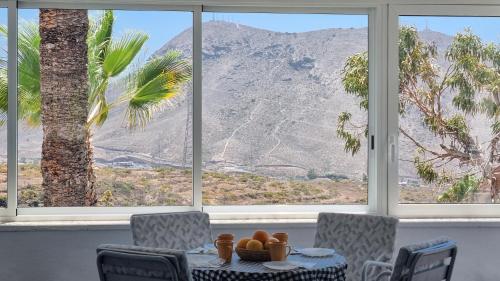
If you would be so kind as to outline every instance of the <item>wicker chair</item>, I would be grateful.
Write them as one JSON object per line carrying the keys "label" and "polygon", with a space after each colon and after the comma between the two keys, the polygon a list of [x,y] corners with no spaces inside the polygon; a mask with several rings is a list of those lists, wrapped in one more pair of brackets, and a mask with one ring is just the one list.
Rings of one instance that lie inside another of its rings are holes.
{"label": "wicker chair", "polygon": [[[347,258],[348,265],[347,276],[347,281],[358,281],[362,279],[363,265],[367,260],[372,260],[382,262],[386,262],[390,261],[393,255],[398,219],[392,217],[369,215],[348,214],[336,213],[320,213],[318,218],[317,229],[315,240],[315,247],[332,248]],[[368,271],[368,276],[377,276],[381,269],[375,268]]]}

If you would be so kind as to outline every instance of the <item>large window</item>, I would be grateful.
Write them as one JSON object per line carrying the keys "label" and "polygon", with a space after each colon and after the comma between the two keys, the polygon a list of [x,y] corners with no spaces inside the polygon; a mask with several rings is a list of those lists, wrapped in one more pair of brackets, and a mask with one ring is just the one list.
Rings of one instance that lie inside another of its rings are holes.
{"label": "large window", "polygon": [[437,5],[377,3],[336,6],[337,1],[321,4],[298,0],[291,8],[272,0],[269,5],[256,6],[237,0],[228,5],[212,4],[131,3],[121,0],[104,3],[85,0],[69,4],[50,1],[0,1],[0,216],[51,216],[110,215],[125,219],[129,213],[203,210],[218,218],[264,217],[311,218],[319,211],[374,212],[405,217],[498,217],[500,213],[500,31],[500,5]]}
{"label": "large window", "polygon": [[[19,13],[19,121],[18,206],[23,207],[100,206],[104,207],[163,206],[192,205],[192,92],[191,88],[192,64],[192,12],[96,10],[63,10],[55,11],[23,9]],[[88,25],[88,32],[75,39],[70,31],[85,29]],[[73,41],[86,37],[86,43],[73,45]],[[86,63],[86,68],[78,68],[77,60]],[[61,71],[59,62],[70,65]],[[59,57],[66,52],[69,57],[65,60]],[[1,146],[0,161],[4,154]]]}
{"label": "large window", "polygon": [[[298,14],[241,13],[203,13],[203,164],[203,205],[306,205],[367,204],[368,198],[367,140],[368,130],[368,15]],[[353,87],[363,88],[359,93],[353,91]]]}

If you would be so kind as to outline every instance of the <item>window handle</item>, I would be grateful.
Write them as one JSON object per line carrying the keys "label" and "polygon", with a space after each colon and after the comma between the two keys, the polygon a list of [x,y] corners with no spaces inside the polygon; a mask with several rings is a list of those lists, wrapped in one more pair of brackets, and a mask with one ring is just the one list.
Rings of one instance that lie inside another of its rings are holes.
{"label": "window handle", "polygon": [[395,163],[396,146],[395,142],[396,138],[395,136],[390,136],[389,139],[389,153],[390,161],[393,163]]}
{"label": "window handle", "polygon": [[391,160],[394,164],[395,160],[395,145],[393,142],[391,145]]}

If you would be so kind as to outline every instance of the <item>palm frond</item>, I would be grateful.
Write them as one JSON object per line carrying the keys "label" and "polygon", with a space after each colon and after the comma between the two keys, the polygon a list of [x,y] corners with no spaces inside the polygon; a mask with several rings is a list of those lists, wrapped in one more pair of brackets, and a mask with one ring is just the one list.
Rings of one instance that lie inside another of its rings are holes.
{"label": "palm frond", "polygon": [[115,41],[111,36],[112,35],[114,19],[112,11],[106,11],[95,21],[93,21],[89,35],[89,61],[88,66],[90,87],[89,88],[89,105],[91,109],[88,118],[88,126],[94,125],[99,126],[103,125],[107,118],[110,108],[114,105],[108,103],[106,93],[110,79],[122,73],[132,62],[137,55],[148,38],[145,34],[135,32],[129,33]]}
{"label": "palm frond", "polygon": [[113,30],[114,16],[112,10],[106,10],[96,19],[91,21],[87,42],[88,42],[89,53],[91,51],[98,61],[102,62],[104,60],[105,54],[111,42],[111,38]]}
{"label": "palm frond", "polygon": [[96,20],[91,20],[91,24],[87,41],[88,43],[88,63],[89,85],[89,102],[90,112],[88,118],[88,126],[95,125],[101,126],[107,118],[109,107],[106,98],[106,92],[109,82],[109,78],[103,70],[103,64],[110,45],[111,45],[112,41],[113,26],[114,20],[113,11],[109,10],[105,10]]}
{"label": "palm frond", "polygon": [[39,126],[41,123],[41,98],[40,94],[36,94],[22,87],[18,87],[18,113],[19,119],[25,121],[28,126],[35,127]]}
{"label": "palm frond", "polygon": [[25,120],[28,125],[33,126],[37,126],[40,124],[41,110],[40,80],[40,59],[39,48],[41,39],[39,34],[38,25],[31,22],[23,22],[19,31],[18,40],[18,84],[18,112],[20,120]]}
{"label": "palm frond", "polygon": [[[25,87],[21,84],[19,84],[18,89],[18,118],[25,121],[29,126],[36,126],[40,125],[41,121],[41,97],[39,93],[33,92]],[[8,104],[7,72],[6,68],[0,68],[0,115],[2,115],[0,118],[0,126],[5,123],[7,114]]]}
{"label": "palm frond", "polygon": [[[91,19],[89,31],[87,39],[88,49],[88,65],[89,87],[89,106],[94,109],[98,103],[106,102],[104,95],[107,85],[107,79],[102,70],[102,65],[108,48],[111,43],[111,37],[113,29],[114,17],[112,11],[107,10],[95,19]],[[88,119],[93,121],[93,114]]]}
{"label": "palm frond", "polygon": [[35,95],[39,95],[40,91],[40,56],[39,52],[40,38],[37,25],[33,23],[24,22],[19,30],[18,45],[18,59],[19,85],[28,91],[32,92]]}
{"label": "palm frond", "polygon": [[5,114],[7,113],[8,105],[8,88],[7,73],[7,69],[4,67],[0,67],[0,114]]}
{"label": "palm frond", "polygon": [[146,41],[147,41],[148,37],[146,34],[133,32],[135,33],[129,33],[125,35],[121,38],[115,42],[111,43],[105,55],[102,67],[104,72],[106,76],[110,77],[114,77],[118,75],[127,68],[139,52]]}
{"label": "palm frond", "polygon": [[96,125],[97,126],[102,126],[107,119],[109,113],[110,107],[106,100],[104,99],[103,99],[99,101],[91,108],[89,116],[87,122],[88,126]]}
{"label": "palm frond", "polygon": [[106,121],[109,110],[109,107],[106,96],[106,91],[108,87],[109,81],[109,77],[103,76],[95,77],[90,81],[89,92],[89,103],[90,111],[87,121],[89,126],[94,125],[100,126]]}
{"label": "palm frond", "polygon": [[128,105],[126,113],[129,128],[144,127],[149,120],[151,120],[153,113],[161,108],[163,104],[178,94],[181,89],[181,85],[191,79],[192,71],[190,63],[186,60],[181,58],[180,52],[174,51],[170,51],[165,55],[154,59],[148,62],[136,72],[132,73],[129,79],[127,92],[122,98]]}
{"label": "palm frond", "polygon": [[134,77],[136,85],[135,87],[138,88],[142,87],[150,81],[152,77],[155,77],[165,72],[172,72],[177,73],[178,77],[189,80],[192,74],[191,66],[188,61],[182,59],[182,52],[175,50],[171,50],[166,53],[162,56],[153,59],[148,62],[138,71],[136,76]]}
{"label": "palm frond", "polygon": [[[19,29],[18,38],[18,118],[25,121],[29,126],[37,126],[40,124],[41,109],[40,83],[40,59],[39,55],[40,37],[38,31],[38,27],[35,23],[27,22],[22,22]],[[5,123],[4,117],[6,117],[8,92],[7,89],[7,67],[6,63],[0,63],[0,115],[2,115],[0,122]],[[7,36],[7,28],[4,26],[0,26],[0,36]]]}
{"label": "palm frond", "polygon": [[33,22],[26,21],[22,21],[20,25],[21,28],[19,29],[18,34],[18,48],[27,47],[33,47],[37,49],[38,49],[40,45],[41,39],[39,32],[38,24],[37,24]]}

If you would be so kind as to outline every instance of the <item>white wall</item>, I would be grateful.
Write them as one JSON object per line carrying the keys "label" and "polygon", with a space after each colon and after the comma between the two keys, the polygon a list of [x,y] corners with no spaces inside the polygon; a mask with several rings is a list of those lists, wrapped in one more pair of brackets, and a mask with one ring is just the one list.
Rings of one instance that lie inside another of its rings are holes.
{"label": "white wall", "polygon": [[[98,281],[95,260],[95,249],[98,244],[105,243],[131,243],[131,235],[127,227],[106,228],[102,229],[56,230],[51,229],[41,230],[3,231],[0,226],[0,281]],[[443,235],[449,236],[458,241],[459,251],[453,281],[500,281],[500,228],[498,224],[493,225],[472,223],[406,223],[402,222],[398,234],[397,247],[407,244]],[[263,228],[271,232],[284,231],[289,233],[291,243],[298,246],[312,246],[315,232],[315,224],[282,224],[271,227],[266,225],[213,225],[214,235],[221,232],[232,232],[238,237],[249,235],[254,228]]]}

